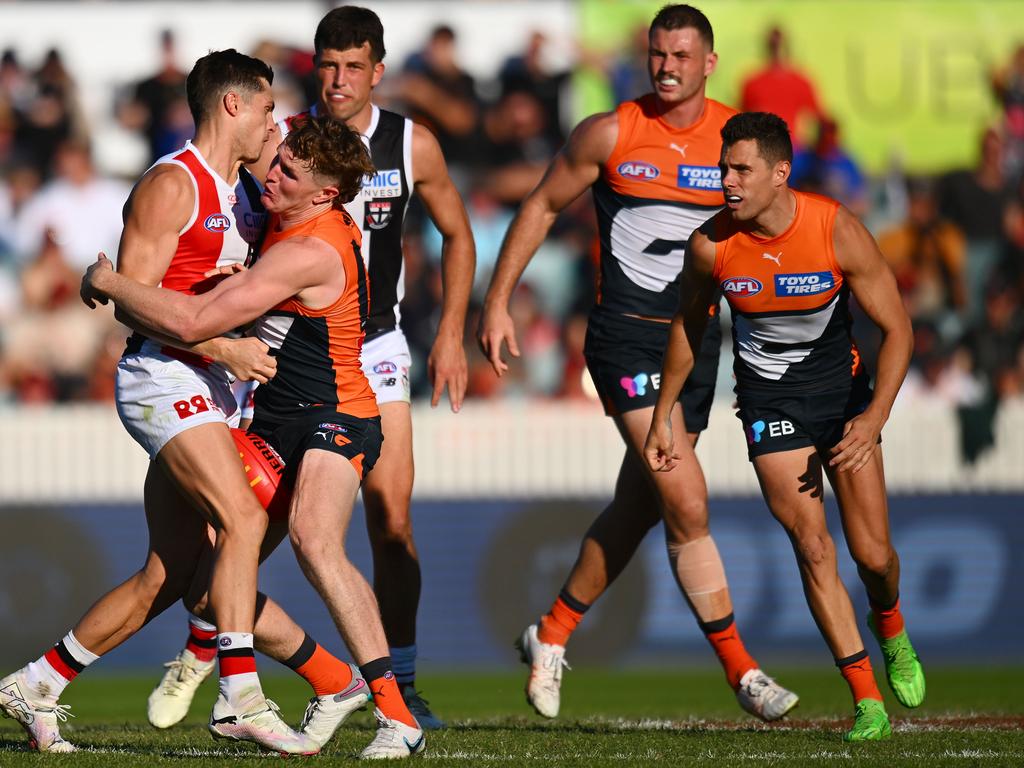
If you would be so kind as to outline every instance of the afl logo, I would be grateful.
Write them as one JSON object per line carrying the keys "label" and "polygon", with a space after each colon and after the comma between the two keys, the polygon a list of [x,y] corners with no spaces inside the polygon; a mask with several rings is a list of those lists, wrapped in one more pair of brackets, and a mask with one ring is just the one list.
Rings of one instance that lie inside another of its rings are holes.
{"label": "afl logo", "polygon": [[722,286],[723,292],[728,295],[738,297],[749,297],[758,294],[763,288],[762,283],[754,278],[746,277],[735,277],[723,281]]}
{"label": "afl logo", "polygon": [[212,232],[225,232],[231,228],[231,222],[228,216],[221,213],[216,213],[208,216],[204,223],[205,228]]}
{"label": "afl logo", "polygon": [[386,361],[379,364],[375,365],[373,369],[374,373],[383,375],[392,374],[397,372],[397,366],[392,362]]}
{"label": "afl logo", "polygon": [[639,161],[627,161],[620,164],[617,168],[617,172],[623,177],[635,179],[642,181],[648,181],[656,179],[660,176],[660,172],[657,167],[648,163]]}

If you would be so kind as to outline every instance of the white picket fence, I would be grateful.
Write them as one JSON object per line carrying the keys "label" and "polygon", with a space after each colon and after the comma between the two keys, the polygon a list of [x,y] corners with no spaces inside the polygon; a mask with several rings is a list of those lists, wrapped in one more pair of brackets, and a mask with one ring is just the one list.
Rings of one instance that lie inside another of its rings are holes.
{"label": "white picket fence", "polygon": [[[623,451],[618,433],[595,405],[553,401],[469,402],[457,416],[444,407],[413,406],[417,498],[601,498],[611,494]],[[148,457],[124,432],[112,407],[104,406],[0,407],[0,502],[139,501]],[[996,425],[996,444],[973,467],[960,461],[958,428],[955,412],[937,405],[916,404],[896,409],[882,436],[889,490],[904,492],[1024,491],[1024,401],[1015,401],[1000,409]],[[726,405],[714,409],[711,424],[697,447],[712,494],[752,495],[758,492],[739,424]]]}

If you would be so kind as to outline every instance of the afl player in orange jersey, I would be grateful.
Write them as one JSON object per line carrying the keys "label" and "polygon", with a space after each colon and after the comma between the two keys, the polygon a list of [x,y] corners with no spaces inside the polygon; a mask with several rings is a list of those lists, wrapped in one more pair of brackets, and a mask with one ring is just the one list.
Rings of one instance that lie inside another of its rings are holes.
{"label": "afl player in orange jersey", "polygon": [[[743,709],[767,721],[782,718],[799,699],[762,672],[739,638],[723,564],[709,530],[706,484],[692,446],[708,421],[719,355],[718,339],[710,339],[697,376],[671,413],[678,432],[690,432],[681,449],[681,471],[667,475],[649,471],[641,454],[658,390],[658,378],[689,234],[722,206],[718,162],[719,129],[735,111],[705,96],[705,83],[717,63],[711,24],[702,12],[688,5],[667,5],[659,11],[650,25],[648,63],[653,92],[580,123],[510,225],[489,287],[478,332],[479,343],[499,376],[508,368],[502,357],[503,343],[514,357],[519,355],[508,303],[518,280],[559,213],[586,190],[592,189],[599,224],[601,261],[596,303],[590,314],[585,349],[588,368],[605,407],[626,443],[613,500],[586,532],[577,561],[550,611],[518,639],[522,660],[531,667],[525,694],[529,702],[543,717],[557,716],[566,643],[585,612],[620,574],[651,527],[664,520],[670,564],[685,599],[717,655]],[[704,312],[717,313],[717,299],[710,298]]]}
{"label": "afl player in orange jersey", "polygon": [[[378,606],[370,586],[345,555],[344,539],[359,485],[379,457],[382,439],[379,412],[374,394],[361,368],[359,357],[369,310],[369,283],[360,250],[360,231],[342,205],[357,194],[364,178],[374,171],[361,136],[340,122],[321,116],[296,122],[268,175],[262,201],[271,216],[261,254],[251,269],[229,276],[208,293],[192,297],[131,281],[111,271],[102,257],[83,280],[83,297],[109,298],[158,332],[192,343],[256,320],[255,334],[270,347],[277,362],[276,376],[257,390],[252,431],[268,442],[283,458],[296,485],[288,516],[289,534],[301,567],[324,601],[365,680],[361,696],[349,702],[362,706],[373,693],[379,730],[361,756],[399,758],[421,751],[426,746],[421,728],[406,706],[392,671]],[[326,742],[331,734],[307,734]]]}
{"label": "afl player in orange jersey", "polygon": [[[692,235],[680,287],[680,307],[673,320],[659,394],[644,452],[651,469],[670,476],[682,462],[670,413],[689,373],[706,324],[706,303],[720,290],[732,306],[738,415],[746,432],[749,454],[768,505],[793,542],[809,607],[856,702],[854,726],[844,737],[848,742],[888,738],[891,729],[847,592],[838,575],[835,548],[824,519],[822,472],[827,475],[837,498],[848,547],[872,606],[867,621],[882,648],[889,685],[902,705],[916,708],[925,695],[924,673],[906,633],[898,599],[899,561],[890,541],[880,435],[909,364],[912,344],[911,326],[892,273],[867,229],[846,209],[831,199],[789,189],[792,148],[787,125],[776,114],[744,113],[730,119],[722,129],[721,171],[726,208]],[[847,301],[851,292],[883,334],[873,393],[852,336]]]}

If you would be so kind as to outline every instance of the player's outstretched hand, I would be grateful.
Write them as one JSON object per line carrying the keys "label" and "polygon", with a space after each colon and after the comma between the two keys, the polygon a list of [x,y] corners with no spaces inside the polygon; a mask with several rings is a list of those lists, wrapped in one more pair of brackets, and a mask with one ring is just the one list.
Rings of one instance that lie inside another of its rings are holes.
{"label": "player's outstretched hand", "polygon": [[679,463],[681,456],[675,449],[672,428],[669,422],[654,421],[652,424],[644,445],[644,455],[647,462],[652,471],[670,471]]}
{"label": "player's outstretched hand", "polygon": [[80,289],[80,297],[89,308],[96,308],[96,301],[105,306],[108,302],[108,298],[103,292],[100,286],[105,275],[113,272],[113,265],[104,253],[100,252],[96,262],[88,267],[83,277]]}
{"label": "player's outstretched hand", "polygon": [[468,383],[468,367],[464,348],[460,337],[448,334],[439,334],[434,343],[427,361],[428,378],[432,386],[431,406],[436,407],[440,401],[446,386],[452,412],[457,413],[461,409]]}
{"label": "player's outstretched hand", "polygon": [[829,465],[841,472],[850,471],[856,473],[866,465],[876,451],[882,423],[865,412],[855,417],[845,424],[843,438],[830,451]]}
{"label": "player's outstretched hand", "polygon": [[268,345],[256,337],[243,337],[236,339],[224,338],[220,340],[213,358],[231,372],[237,379],[245,381],[255,381],[261,384],[265,384],[276,375],[276,358],[270,355]]}
{"label": "player's outstretched hand", "polygon": [[502,344],[506,344],[510,355],[518,358],[520,354],[515,335],[514,323],[506,308],[502,307],[485,307],[481,316],[477,334],[479,346],[491,364],[496,374],[500,377],[508,370],[508,365],[501,356]]}

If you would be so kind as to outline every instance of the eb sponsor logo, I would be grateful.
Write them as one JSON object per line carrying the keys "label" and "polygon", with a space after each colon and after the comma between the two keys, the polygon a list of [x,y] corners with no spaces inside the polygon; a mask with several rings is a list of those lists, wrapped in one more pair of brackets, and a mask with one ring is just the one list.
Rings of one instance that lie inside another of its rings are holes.
{"label": "eb sponsor logo", "polygon": [[758,294],[763,288],[762,282],[750,277],[735,277],[726,279],[721,285],[723,293],[728,295],[742,298],[752,296]]}
{"label": "eb sponsor logo", "polygon": [[231,221],[229,217],[222,213],[215,213],[207,217],[204,223],[204,227],[209,231],[214,232],[223,232],[228,231],[231,227]]}
{"label": "eb sponsor logo", "polygon": [[660,176],[660,170],[655,166],[646,162],[636,161],[627,161],[622,163],[617,167],[617,171],[621,176],[642,181],[648,181],[656,179]]}
{"label": "eb sponsor logo", "polygon": [[830,271],[823,272],[780,274],[775,275],[775,296],[780,297],[789,297],[816,294],[831,290],[835,284],[834,277]]}
{"label": "eb sponsor logo", "polygon": [[721,190],[721,170],[714,166],[702,166],[680,165],[677,168],[677,188],[687,189]]}

